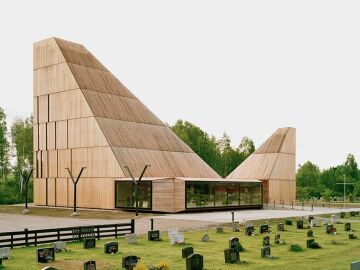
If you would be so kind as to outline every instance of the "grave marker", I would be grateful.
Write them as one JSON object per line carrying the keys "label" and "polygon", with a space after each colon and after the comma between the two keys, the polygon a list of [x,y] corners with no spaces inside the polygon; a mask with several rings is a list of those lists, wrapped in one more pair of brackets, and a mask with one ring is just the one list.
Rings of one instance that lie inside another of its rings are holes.
{"label": "grave marker", "polygon": [[83,248],[86,249],[95,248],[96,246],[96,239],[94,238],[84,238],[83,241]]}
{"label": "grave marker", "polygon": [[3,259],[10,259],[12,257],[10,251],[11,250],[10,247],[2,247],[4,248],[0,248],[0,258]]}
{"label": "grave marker", "polygon": [[182,251],[182,258],[186,258],[194,253],[194,251],[193,247],[185,247],[187,248],[183,248]]}
{"label": "grave marker", "polygon": [[328,234],[332,234],[336,232],[336,228],[334,228],[333,224],[327,224],[325,228],[325,232]]}
{"label": "grave marker", "polygon": [[123,257],[122,260],[122,267],[126,269],[131,270],[135,267],[138,262],[139,258],[137,256],[131,255],[129,256]]}
{"label": "grave marker", "polygon": [[304,227],[304,225],[303,220],[298,220],[297,219],[296,224],[297,229],[303,229]]}
{"label": "grave marker", "polygon": [[250,236],[252,236],[253,235],[255,230],[254,226],[246,226],[245,233],[245,235]]}
{"label": "grave marker", "polygon": [[238,250],[234,248],[232,248],[224,250],[224,255],[225,263],[233,264],[241,262],[240,261],[240,257],[239,252]]}
{"label": "grave marker", "polygon": [[266,246],[262,248],[261,249],[261,257],[270,257],[271,255],[271,250],[270,246]]}
{"label": "grave marker", "polygon": [[83,265],[83,270],[96,270],[96,262],[91,260],[90,261],[84,262]]}
{"label": "grave marker", "polygon": [[240,230],[240,226],[239,222],[233,222],[232,224],[232,228],[233,232],[239,232]]}
{"label": "grave marker", "polygon": [[282,244],[283,241],[281,241],[280,237],[281,239],[281,235],[279,234],[277,235],[275,235],[275,244]]}
{"label": "grave marker", "polygon": [[223,226],[217,226],[216,229],[216,233],[224,233],[224,231]]}
{"label": "grave marker", "polygon": [[260,226],[260,232],[261,234],[266,233],[270,232],[269,231],[269,227],[268,224],[264,224]]}
{"label": "grave marker", "polygon": [[285,229],[284,228],[284,224],[283,223],[279,223],[278,225],[277,223],[277,230],[280,231],[284,231]]}
{"label": "grave marker", "polygon": [[204,269],[203,256],[199,254],[193,254],[186,258],[186,270],[202,270]]}
{"label": "grave marker", "polygon": [[351,223],[345,223],[344,227],[345,231],[351,231]]}
{"label": "grave marker", "polygon": [[204,233],[201,239],[201,242],[209,242],[209,235],[206,233]]}
{"label": "grave marker", "polygon": [[292,220],[288,219],[285,220],[285,225],[292,225]]}
{"label": "grave marker", "polygon": [[314,237],[313,232],[313,230],[309,229],[307,232],[307,237],[313,238]]}
{"label": "grave marker", "polygon": [[351,270],[360,270],[360,261],[355,261],[357,262],[352,262],[350,266],[351,266]]}
{"label": "grave marker", "polygon": [[266,236],[264,237],[263,238],[263,246],[270,246],[270,236]]}
{"label": "grave marker", "polygon": [[109,254],[114,254],[118,253],[118,242],[108,242],[104,244],[104,253]]}
{"label": "grave marker", "polygon": [[158,241],[162,240],[160,238],[160,231],[158,230],[150,230],[152,231],[148,231],[148,241]]}
{"label": "grave marker", "polygon": [[351,233],[349,235],[349,239],[357,239],[357,236],[355,234]]}
{"label": "grave marker", "polygon": [[340,215],[341,218],[345,218],[346,214],[345,212],[341,212]]}
{"label": "grave marker", "polygon": [[180,230],[176,228],[174,229],[168,230],[168,234],[169,238],[171,244],[181,244],[185,243],[184,235],[183,233],[179,231]]}
{"label": "grave marker", "polygon": [[125,238],[128,244],[133,244],[137,243],[137,235],[134,233],[130,233],[132,234],[127,234],[126,233]]}
{"label": "grave marker", "polygon": [[55,249],[53,248],[40,248],[42,249],[37,249],[37,262],[40,263],[46,263],[55,261]]}
{"label": "grave marker", "polygon": [[54,243],[54,248],[56,252],[66,251],[66,243],[62,241],[57,241],[55,242]]}
{"label": "grave marker", "polygon": [[308,239],[306,242],[306,246],[307,248],[316,249],[321,248],[319,244],[317,242],[316,243],[314,239]]}

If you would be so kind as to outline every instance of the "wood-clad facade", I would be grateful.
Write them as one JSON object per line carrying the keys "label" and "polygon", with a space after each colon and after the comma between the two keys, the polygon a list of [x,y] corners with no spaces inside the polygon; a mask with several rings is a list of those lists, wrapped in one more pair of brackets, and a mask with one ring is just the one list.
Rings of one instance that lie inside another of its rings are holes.
{"label": "wood-clad facade", "polygon": [[[130,209],[134,208],[133,187],[124,165],[130,166],[134,176],[139,176],[145,165],[152,165],[145,173],[140,189],[140,207],[144,210],[163,212],[180,212],[187,209],[187,205],[192,204],[202,207],[207,199],[212,197],[207,186],[194,184],[192,188],[193,195],[186,196],[186,181],[210,179],[208,186],[212,187],[214,180],[223,181],[217,173],[212,169],[182,141],[82,45],[56,38],[50,38],[33,44],[34,62],[33,66],[34,84],[34,94],[33,98],[34,108],[34,201],[35,205],[73,207],[73,185],[66,168],[71,170],[75,177],[82,167],[86,167],[77,186],[77,206],[87,208],[115,209],[117,208]],[[228,186],[220,186],[216,189],[222,191]],[[221,203],[226,207],[228,198]]]}
{"label": "wood-clad facade", "polygon": [[283,203],[290,203],[295,201],[296,193],[295,170],[296,172],[296,129],[288,127],[289,128],[280,128],[273,133],[270,138],[266,140],[263,144],[230,174],[227,178],[232,179],[257,179],[263,181],[263,199],[265,203]]}

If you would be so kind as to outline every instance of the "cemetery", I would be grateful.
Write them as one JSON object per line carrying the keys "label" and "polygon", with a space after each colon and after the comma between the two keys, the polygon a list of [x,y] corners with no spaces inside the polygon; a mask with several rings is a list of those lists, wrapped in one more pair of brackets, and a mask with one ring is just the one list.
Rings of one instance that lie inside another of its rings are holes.
{"label": "cemetery", "polygon": [[[300,217],[291,219],[293,225],[286,225],[285,219],[264,220],[238,224],[239,231],[233,231],[233,224],[229,223],[222,226],[222,232],[217,232],[217,226],[212,226],[202,230],[183,231],[176,228],[166,231],[157,231],[155,227],[145,235],[129,234],[113,239],[109,238],[100,240],[87,237],[82,242],[66,242],[56,241],[52,244],[14,248],[0,249],[0,256],[5,253],[8,259],[3,258],[1,269],[43,269],[48,266],[54,269],[149,269],[161,269],[155,266],[166,265],[165,269],[207,270],[216,269],[238,269],[240,264],[247,269],[292,269],[301,265],[303,269],[350,269],[350,263],[360,260],[359,255],[360,240],[355,237],[360,228],[360,223],[352,222],[352,217],[347,216],[344,223],[339,219],[337,224],[330,224],[338,227],[336,233],[327,234],[328,223],[306,230],[298,228],[299,220],[303,221],[303,228],[310,226],[309,219]],[[271,231],[271,228],[280,228],[280,230]],[[349,225],[345,226],[349,222],[351,229],[347,230]],[[350,234],[356,238],[350,239]],[[246,230],[252,231],[250,235]]]}

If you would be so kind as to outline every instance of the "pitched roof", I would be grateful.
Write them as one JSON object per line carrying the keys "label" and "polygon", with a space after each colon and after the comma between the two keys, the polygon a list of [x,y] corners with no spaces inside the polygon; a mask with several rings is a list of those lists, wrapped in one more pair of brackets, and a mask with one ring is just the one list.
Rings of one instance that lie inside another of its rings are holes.
{"label": "pitched roof", "polygon": [[[140,174],[145,164],[151,165],[144,176],[151,177],[200,177],[219,178],[220,176],[212,169],[166,125],[156,116],[128,89],[98,60],[82,45],[56,38],[50,40],[56,43],[57,50],[53,53],[54,61],[58,63],[65,62],[68,66],[69,71],[86,100],[92,112],[116,159],[121,166],[128,165],[135,174]],[[54,50],[54,44],[47,49]],[[128,176],[127,171],[123,170],[124,174]]]}

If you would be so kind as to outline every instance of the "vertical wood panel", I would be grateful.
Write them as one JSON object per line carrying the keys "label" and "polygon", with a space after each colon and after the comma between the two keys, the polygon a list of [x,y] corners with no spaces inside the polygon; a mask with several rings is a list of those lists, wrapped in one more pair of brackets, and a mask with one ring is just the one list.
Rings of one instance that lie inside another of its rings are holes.
{"label": "vertical wood panel", "polygon": [[67,136],[68,138],[67,125],[67,120],[63,121],[57,121],[56,124],[56,149],[66,149],[68,146],[67,141],[68,143]]}
{"label": "vertical wood panel", "polygon": [[47,148],[47,125],[46,123],[42,123],[38,125],[39,129],[38,133],[39,137],[39,144],[38,146],[39,150],[46,150]]}
{"label": "vertical wood panel", "polygon": [[37,205],[46,205],[46,179],[42,178],[35,178],[34,181],[34,203]]}
{"label": "vertical wood panel", "polygon": [[68,179],[66,178],[57,178],[56,181],[56,206],[68,207]]}
{"label": "vertical wood panel", "polygon": [[43,95],[45,96],[39,96],[38,99],[39,104],[38,107],[39,111],[38,112],[38,122],[40,123],[44,123],[49,121],[49,117],[48,112],[49,108],[48,105],[48,95]]}
{"label": "vertical wood panel", "polygon": [[54,178],[49,178],[47,179],[48,183],[47,182],[48,187],[47,190],[48,190],[47,194],[48,198],[48,205],[51,206],[55,206],[56,204],[56,186],[56,179]]}

